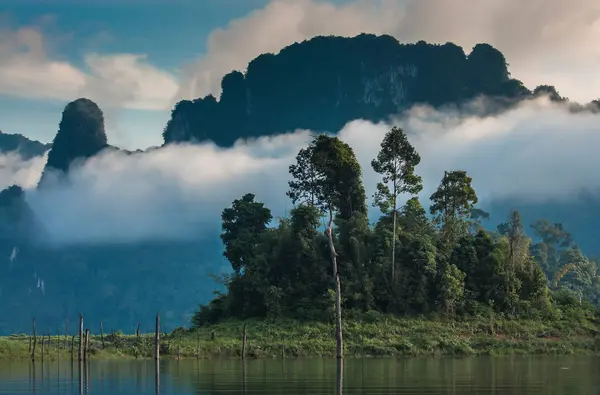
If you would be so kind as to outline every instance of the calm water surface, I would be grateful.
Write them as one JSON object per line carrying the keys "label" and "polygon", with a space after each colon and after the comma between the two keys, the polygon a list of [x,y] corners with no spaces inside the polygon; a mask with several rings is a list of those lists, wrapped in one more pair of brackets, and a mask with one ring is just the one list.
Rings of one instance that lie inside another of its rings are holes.
{"label": "calm water surface", "polygon": [[293,360],[251,360],[244,363],[237,360],[194,361],[161,361],[157,377],[154,361],[90,361],[87,367],[69,361],[37,363],[17,362],[0,364],[0,394],[161,394],[165,395],[184,394],[315,394],[454,394],[459,395],[482,394],[497,394],[593,395],[600,394],[600,357],[480,357],[459,359],[446,358],[436,359],[346,359],[342,370],[336,360],[309,359]]}

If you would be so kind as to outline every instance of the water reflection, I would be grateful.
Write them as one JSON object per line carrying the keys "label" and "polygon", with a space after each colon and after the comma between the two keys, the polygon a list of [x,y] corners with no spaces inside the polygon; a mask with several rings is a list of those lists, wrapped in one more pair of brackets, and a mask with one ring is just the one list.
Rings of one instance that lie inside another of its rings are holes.
{"label": "water reflection", "polygon": [[506,357],[505,358],[431,359],[396,360],[392,359],[347,359],[343,361],[314,359],[294,360],[218,360],[212,361],[184,360],[95,361],[77,362],[76,373],[72,362],[45,361],[9,363],[0,364],[0,394],[28,393],[37,394],[147,394],[254,394],[344,394],[348,395],[365,393],[382,394],[454,394],[468,395],[486,393],[511,394],[586,395],[600,393],[600,357]]}
{"label": "water reflection", "polygon": [[342,395],[343,393],[343,377],[344,363],[343,359],[338,359],[337,362],[336,387],[337,391],[337,395]]}

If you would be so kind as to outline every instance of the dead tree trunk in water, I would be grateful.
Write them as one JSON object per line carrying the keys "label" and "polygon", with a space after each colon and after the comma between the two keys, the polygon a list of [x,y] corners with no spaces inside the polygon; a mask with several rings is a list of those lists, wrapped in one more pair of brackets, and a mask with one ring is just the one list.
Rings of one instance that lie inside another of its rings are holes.
{"label": "dead tree trunk in water", "polygon": [[35,361],[35,354],[37,341],[36,330],[35,317],[32,322],[33,334],[33,343],[31,357],[32,361]]}
{"label": "dead tree trunk in water", "polygon": [[68,345],[68,316],[66,316],[65,319],[65,349],[67,349]]}
{"label": "dead tree trunk in water", "polygon": [[160,356],[159,342],[160,338],[159,332],[160,328],[160,317],[158,312],[156,316],[155,331],[155,360],[159,360]]}
{"label": "dead tree trunk in water", "polygon": [[84,353],[84,360],[87,361],[87,359],[89,352],[89,329],[86,328],[85,332],[85,336]]}
{"label": "dead tree trunk in water", "polygon": [[84,315],[80,314],[79,319],[79,338],[78,357],[78,361],[82,361],[83,341],[84,330],[83,327],[83,316]]}
{"label": "dead tree trunk in water", "polygon": [[335,284],[335,306],[336,338],[336,355],[339,359],[343,358],[343,349],[342,326],[341,297],[341,289],[340,278],[337,263],[337,253],[336,253],[333,241],[333,213],[331,209],[329,209],[329,221],[327,230],[329,249],[330,249],[333,273]]}
{"label": "dead tree trunk in water", "polygon": [[104,350],[105,346],[105,343],[103,333],[103,324],[101,319],[100,323],[100,327],[101,341],[102,347]]}
{"label": "dead tree trunk in water", "polygon": [[247,335],[247,327],[246,322],[243,327],[242,340],[241,360],[245,360],[246,349]]}

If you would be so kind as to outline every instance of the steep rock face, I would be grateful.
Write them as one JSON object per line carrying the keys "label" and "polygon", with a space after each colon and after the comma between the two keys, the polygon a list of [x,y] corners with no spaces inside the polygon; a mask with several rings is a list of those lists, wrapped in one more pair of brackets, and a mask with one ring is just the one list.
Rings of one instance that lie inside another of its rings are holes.
{"label": "steep rock face", "polygon": [[222,79],[222,93],[219,101],[213,96],[177,103],[163,134],[165,143],[210,140],[222,146],[232,145],[237,139],[275,134],[305,128],[317,131],[337,131],[348,121],[360,118],[376,121],[382,120],[417,103],[425,103],[435,106],[462,102],[478,95],[497,96],[510,99],[531,95],[522,83],[509,77],[506,61],[501,52],[487,44],[477,44],[467,58],[462,48],[453,44],[435,45],[420,42],[403,46],[393,37],[362,34],[354,38],[318,37],[286,47],[277,54],[263,54],[251,61],[245,74],[235,70]]}
{"label": "steep rock face", "polygon": [[20,134],[7,134],[0,131],[0,153],[15,153],[21,156],[22,159],[27,160],[37,156],[43,155],[47,150],[51,148],[51,144],[44,144],[38,141],[32,140],[29,139]]}
{"label": "steep rock face", "polygon": [[89,99],[81,98],[68,104],[64,109],[57,134],[54,139],[43,174],[40,181],[40,186],[48,176],[49,172],[59,172],[66,173],[73,162],[79,159],[86,159],[96,154],[108,146],[107,139],[104,127],[104,119],[103,114],[98,105]]}

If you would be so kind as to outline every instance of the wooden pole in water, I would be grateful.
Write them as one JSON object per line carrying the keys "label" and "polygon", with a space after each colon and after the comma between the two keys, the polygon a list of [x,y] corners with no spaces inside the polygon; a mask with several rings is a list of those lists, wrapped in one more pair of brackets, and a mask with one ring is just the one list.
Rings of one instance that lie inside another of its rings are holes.
{"label": "wooden pole in water", "polygon": [[245,358],[246,350],[247,332],[247,327],[246,322],[243,327],[242,340],[242,346],[241,357],[243,361]]}
{"label": "wooden pole in water", "polygon": [[105,346],[105,345],[103,333],[103,324],[101,319],[100,324],[100,329],[101,339],[102,347],[104,350]]}
{"label": "wooden pole in water", "polygon": [[57,330],[57,360],[60,360],[60,330]]}
{"label": "wooden pole in water", "polygon": [[65,349],[67,349],[68,345],[68,316],[65,316]]}
{"label": "wooden pole in water", "polygon": [[82,357],[83,357],[82,353],[83,349],[83,336],[84,332],[83,325],[83,316],[80,312],[79,321],[79,338],[78,357],[78,361],[82,361]]}
{"label": "wooden pole in water", "polygon": [[200,356],[200,331],[197,331],[197,357],[199,360]]}
{"label": "wooden pole in water", "polygon": [[[44,359],[44,339],[45,341],[43,334],[41,337],[41,360],[43,363]],[[43,368],[43,365],[42,366]]]}
{"label": "wooden pole in water", "polygon": [[73,335],[71,341],[71,353],[70,351],[71,361],[75,360],[74,359],[74,347],[75,335]]}
{"label": "wooden pole in water", "polygon": [[33,334],[33,344],[31,356],[32,361],[36,360],[35,359],[35,355],[37,340],[36,332],[36,328],[35,317],[32,322]]}
{"label": "wooden pole in water", "polygon": [[156,316],[155,331],[155,360],[159,360],[160,356],[159,342],[160,338],[159,332],[160,328],[160,317],[158,312]]}
{"label": "wooden pole in water", "polygon": [[86,328],[85,332],[85,336],[84,355],[84,361],[87,361],[87,359],[89,352],[89,329]]}
{"label": "wooden pole in water", "polygon": [[141,334],[140,329],[140,323],[138,323],[136,333],[137,338],[140,338]]}
{"label": "wooden pole in water", "polygon": [[48,332],[48,336],[47,349],[46,347],[47,354],[50,354],[51,335],[51,331],[49,327]]}
{"label": "wooden pole in water", "polygon": [[32,345],[32,336],[29,336],[29,347],[28,352],[31,353]]}

